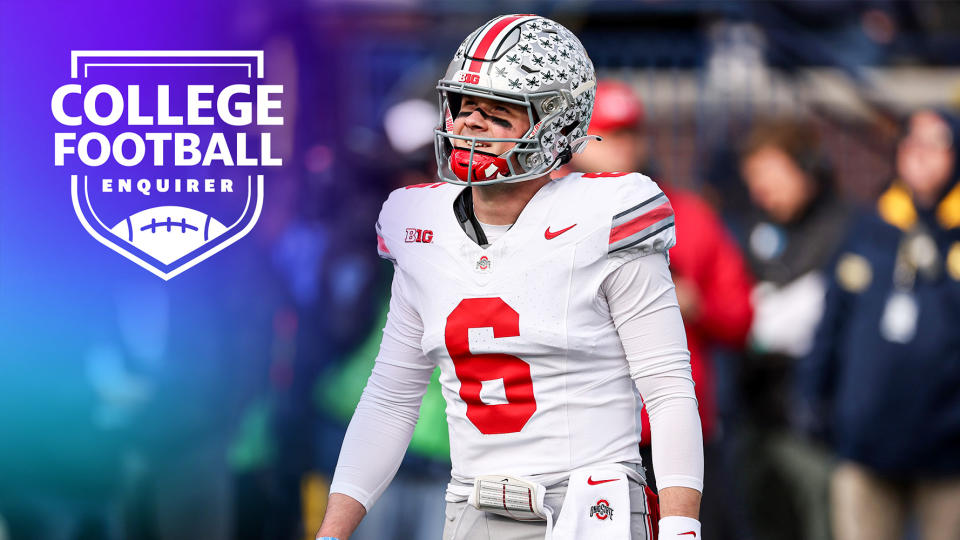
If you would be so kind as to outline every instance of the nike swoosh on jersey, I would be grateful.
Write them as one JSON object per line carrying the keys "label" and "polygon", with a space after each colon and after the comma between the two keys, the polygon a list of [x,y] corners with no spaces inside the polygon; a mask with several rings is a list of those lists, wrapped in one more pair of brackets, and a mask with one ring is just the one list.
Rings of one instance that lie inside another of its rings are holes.
{"label": "nike swoosh on jersey", "polygon": [[548,226],[544,233],[544,237],[548,240],[552,239],[568,231],[578,224],[574,224],[558,231],[552,232],[550,231],[550,227]]}
{"label": "nike swoosh on jersey", "polygon": [[679,533],[680,536],[685,535],[691,535],[694,537],[696,537],[696,532],[692,531],[687,531],[689,532]]}
{"label": "nike swoosh on jersey", "polygon": [[589,476],[587,482],[590,485],[596,485],[605,483],[619,480],[619,478],[601,480],[597,480],[597,481],[592,480],[592,476]]}

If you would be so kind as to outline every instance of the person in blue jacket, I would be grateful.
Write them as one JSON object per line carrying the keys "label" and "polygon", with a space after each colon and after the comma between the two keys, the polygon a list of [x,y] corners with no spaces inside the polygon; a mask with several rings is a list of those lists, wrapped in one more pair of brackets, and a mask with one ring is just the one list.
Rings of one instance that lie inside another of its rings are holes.
{"label": "person in blue jacket", "polygon": [[924,110],[911,114],[896,154],[896,179],[879,198],[875,209],[854,220],[833,267],[824,313],[811,353],[800,366],[801,393],[807,406],[804,425],[827,437],[839,459],[831,483],[833,526],[836,540],[900,540],[911,518],[915,517],[924,540],[960,539],[960,184],[958,180],[957,145],[960,141],[960,121],[945,111]]}

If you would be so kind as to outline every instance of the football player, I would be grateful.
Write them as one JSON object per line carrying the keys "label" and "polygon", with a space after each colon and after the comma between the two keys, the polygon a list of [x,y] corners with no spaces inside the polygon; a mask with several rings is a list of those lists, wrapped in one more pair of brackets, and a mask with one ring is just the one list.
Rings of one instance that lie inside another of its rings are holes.
{"label": "football player", "polygon": [[[390,311],[377,361],[343,443],[326,514],[317,537],[346,540],[395,474],[414,429],[421,400],[434,368],[439,364],[450,432],[452,471],[446,497],[445,540],[554,538],[619,540],[700,539],[698,515],[703,473],[702,436],[682,321],[666,254],[675,241],[673,211],[665,195],[648,177],[630,172],[575,174],[552,180],[550,174],[586,146],[596,83],[593,66],[579,40],[562,25],[535,15],[509,15],[493,19],[466,37],[438,85],[441,121],[434,138],[441,182],[398,189],[386,201],[377,224],[378,252],[395,266]],[[654,494],[646,488],[639,454],[635,388],[644,399],[650,419],[654,461],[660,486],[659,518]]]}

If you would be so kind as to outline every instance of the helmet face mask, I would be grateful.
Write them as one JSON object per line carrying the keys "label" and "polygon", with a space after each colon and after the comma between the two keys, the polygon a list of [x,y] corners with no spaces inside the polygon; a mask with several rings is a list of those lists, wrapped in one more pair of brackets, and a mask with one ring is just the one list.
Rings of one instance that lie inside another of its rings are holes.
{"label": "helmet face mask", "polygon": [[[473,33],[464,41],[438,85],[441,125],[435,132],[435,149],[440,179],[451,183],[464,185],[518,182],[542,177],[563,164],[587,143],[587,131],[596,83],[592,64],[575,36],[557,23],[537,16],[510,15],[496,18]],[[453,123],[460,106],[461,96],[472,96],[495,100],[525,108],[530,123],[527,132],[518,138],[497,138],[453,134]],[[491,155],[477,149],[477,143],[513,142],[514,146],[491,161]],[[468,148],[454,146],[455,139],[470,143]]]}

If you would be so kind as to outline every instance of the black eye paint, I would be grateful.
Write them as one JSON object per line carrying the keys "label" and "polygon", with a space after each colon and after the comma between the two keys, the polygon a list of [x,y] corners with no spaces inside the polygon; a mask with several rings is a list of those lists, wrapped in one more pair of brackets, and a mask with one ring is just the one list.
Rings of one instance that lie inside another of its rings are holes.
{"label": "black eye paint", "polygon": [[480,113],[483,118],[491,121],[501,127],[508,129],[512,128],[511,121],[487,114],[482,108],[477,107],[471,110],[461,110],[456,117],[461,118],[468,117],[476,111]]}

